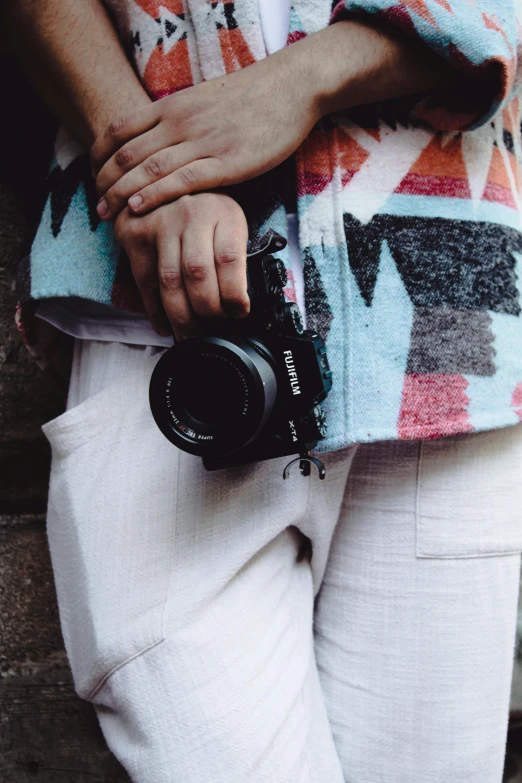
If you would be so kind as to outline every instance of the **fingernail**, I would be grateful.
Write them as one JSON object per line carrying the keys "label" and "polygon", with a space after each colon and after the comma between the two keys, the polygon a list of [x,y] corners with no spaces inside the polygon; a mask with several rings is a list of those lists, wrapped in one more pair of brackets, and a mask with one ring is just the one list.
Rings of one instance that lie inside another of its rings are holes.
{"label": "fingernail", "polygon": [[129,199],[129,203],[130,205],[133,209],[137,209],[142,205],[143,201],[143,200],[142,196],[138,195],[134,195]]}
{"label": "fingernail", "polygon": [[98,215],[102,218],[106,216],[109,210],[109,208],[106,200],[105,199],[101,199],[97,206],[97,211]]}

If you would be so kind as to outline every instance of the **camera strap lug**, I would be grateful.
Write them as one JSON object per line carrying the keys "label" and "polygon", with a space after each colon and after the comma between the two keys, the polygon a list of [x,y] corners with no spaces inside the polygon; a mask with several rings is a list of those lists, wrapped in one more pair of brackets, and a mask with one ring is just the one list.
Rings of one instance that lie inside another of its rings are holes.
{"label": "camera strap lug", "polygon": [[321,460],[316,457],[313,457],[306,451],[300,453],[299,457],[296,458],[286,465],[283,474],[283,479],[287,479],[289,475],[289,468],[297,462],[299,462],[299,466],[302,475],[306,477],[310,475],[311,471],[311,464],[314,464],[318,470],[320,480],[324,480],[326,472],[325,467]]}

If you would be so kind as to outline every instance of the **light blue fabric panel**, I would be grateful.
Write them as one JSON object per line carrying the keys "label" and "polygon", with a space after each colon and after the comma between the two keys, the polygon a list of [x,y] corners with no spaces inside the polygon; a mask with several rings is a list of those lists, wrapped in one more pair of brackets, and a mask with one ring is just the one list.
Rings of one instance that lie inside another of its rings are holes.
{"label": "light blue fabric panel", "polygon": [[111,304],[111,294],[119,251],[111,226],[107,223],[100,223],[95,232],[91,230],[84,186],[80,185],[73,198],[57,238],[53,237],[51,229],[51,211],[50,198],[46,204],[42,217],[31,251],[31,296],[35,299],[60,296],[79,296],[106,304]]}
{"label": "light blue fabric panel", "polygon": [[371,440],[382,437],[383,422],[389,423],[394,432],[399,415],[410,343],[414,309],[386,242],[382,246],[379,272],[371,307],[366,306],[353,279],[351,305],[354,321],[357,325],[350,339],[352,359],[346,380],[351,390],[353,420],[350,427],[354,440]]}
{"label": "light blue fabric panel", "polygon": [[512,208],[495,202],[481,201],[475,206],[470,199],[448,198],[433,196],[420,196],[393,193],[379,211],[380,214],[409,217],[443,218],[450,220],[468,220],[476,222],[497,223],[520,231],[522,223],[520,213]]}
{"label": "light blue fabric panel", "polygon": [[[520,370],[520,355],[522,351],[522,318],[500,313],[491,313],[491,330],[494,336],[494,341],[496,374],[491,377],[465,376],[469,384],[466,391],[470,401],[467,411],[473,426],[477,429],[492,428],[496,426],[506,426],[521,421],[511,407],[514,390],[518,383],[522,382]],[[516,272],[519,281],[522,280],[522,255],[515,253],[517,260]]]}

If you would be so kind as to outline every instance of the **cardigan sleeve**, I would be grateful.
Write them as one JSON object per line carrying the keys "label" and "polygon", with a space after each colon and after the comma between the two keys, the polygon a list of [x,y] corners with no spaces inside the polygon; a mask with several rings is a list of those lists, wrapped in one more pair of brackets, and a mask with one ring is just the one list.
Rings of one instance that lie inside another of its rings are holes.
{"label": "cardigan sleeve", "polygon": [[522,17],[521,0],[413,0],[342,0],[334,6],[331,21],[335,22],[344,19],[369,17],[382,24],[391,24],[408,34],[419,38],[454,67],[456,78],[442,88],[434,90],[422,97],[413,110],[413,117],[427,123],[440,130],[463,130],[476,128],[490,120],[509,101],[520,84],[522,73],[521,29]]}

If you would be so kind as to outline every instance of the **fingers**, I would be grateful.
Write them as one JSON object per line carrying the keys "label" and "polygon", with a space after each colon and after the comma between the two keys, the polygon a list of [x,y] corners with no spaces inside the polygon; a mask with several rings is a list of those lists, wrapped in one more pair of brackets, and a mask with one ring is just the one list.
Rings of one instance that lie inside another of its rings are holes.
{"label": "fingers", "polygon": [[160,292],[163,308],[177,341],[193,334],[196,330],[195,317],[185,289],[181,268],[181,241],[179,236],[165,230],[159,230],[157,237],[158,263],[158,276],[160,284]]}
{"label": "fingers", "polygon": [[184,284],[193,309],[197,316],[204,318],[222,318],[226,315],[221,304],[219,287],[214,260],[214,250],[213,243],[216,221],[211,215],[206,220],[203,214],[199,221],[191,221],[185,229],[182,239],[181,264]]}
{"label": "fingers", "polygon": [[147,315],[155,331],[162,336],[171,336],[171,330],[163,308],[159,289],[157,269],[157,255],[154,240],[153,230],[147,224],[146,220],[139,220],[132,216],[126,210],[119,217],[115,224],[115,236],[124,249],[128,257],[133,275],[140,293]]}
{"label": "fingers", "polygon": [[216,158],[209,158],[195,160],[183,166],[173,173],[163,177],[140,191],[131,197],[128,202],[129,208],[134,214],[142,214],[150,211],[161,205],[188,194],[200,191],[207,191],[224,185],[224,174],[222,161]]}
{"label": "fingers", "polygon": [[100,195],[104,195],[110,187],[129,171],[133,169],[155,153],[169,147],[171,143],[166,137],[163,126],[157,126],[150,131],[135,138],[125,144],[110,157],[100,170],[96,179],[97,190]]}
{"label": "fingers", "polygon": [[129,256],[130,264],[148,316],[155,330],[162,335],[174,334],[178,340],[200,331],[199,319],[223,319],[228,314],[237,318],[245,317],[249,311],[246,274],[246,251],[248,230],[245,216],[238,204],[223,194],[204,193],[182,198],[145,216],[133,216],[126,207],[118,216],[114,224],[116,237]]}
{"label": "fingers", "polygon": [[164,310],[160,292],[157,269],[157,259],[156,252],[152,247],[146,250],[134,247],[128,253],[131,269],[141,296],[148,317],[155,331],[162,336],[169,336],[171,332]]}
{"label": "fingers", "polygon": [[233,215],[228,215],[219,220],[216,226],[214,237],[214,257],[220,293],[221,302],[225,310],[232,316],[236,318],[242,318],[249,314],[250,308],[250,301],[247,293],[246,256],[248,236],[248,228],[246,219],[241,210],[235,210]]}
{"label": "fingers", "polygon": [[[98,214],[104,219],[111,219],[125,207],[129,198],[152,183],[170,174],[194,160],[196,155],[195,145],[190,143],[184,143],[160,150],[126,173],[120,171],[115,177],[114,172],[115,165],[113,162],[124,148],[106,164],[100,173],[96,184],[100,189],[109,186],[98,205]],[[112,177],[113,182],[109,182]]]}
{"label": "fingers", "polygon": [[106,161],[124,144],[139,135],[151,130],[158,122],[161,109],[159,102],[140,108],[131,114],[117,118],[108,126],[104,134],[96,140],[91,149],[91,163],[96,173],[100,170]]}

